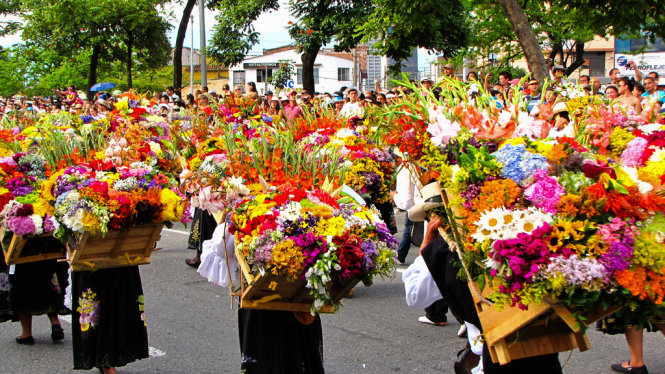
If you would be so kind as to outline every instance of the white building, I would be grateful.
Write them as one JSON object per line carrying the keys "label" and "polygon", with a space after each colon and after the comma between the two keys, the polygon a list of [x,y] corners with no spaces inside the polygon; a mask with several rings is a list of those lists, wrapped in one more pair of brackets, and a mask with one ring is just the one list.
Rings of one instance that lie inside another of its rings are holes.
{"label": "white building", "polygon": [[[260,95],[266,90],[274,90],[274,88],[266,83],[266,79],[279,68],[278,60],[294,60],[297,72],[289,82],[293,89],[302,89],[302,65],[301,56],[294,49],[283,51],[256,57],[248,58],[241,63],[229,68],[230,81],[234,84],[244,84],[248,82],[255,82]],[[315,91],[320,92],[327,92],[332,93],[338,90],[343,86],[352,86],[352,78],[353,60],[318,53],[314,66]]]}

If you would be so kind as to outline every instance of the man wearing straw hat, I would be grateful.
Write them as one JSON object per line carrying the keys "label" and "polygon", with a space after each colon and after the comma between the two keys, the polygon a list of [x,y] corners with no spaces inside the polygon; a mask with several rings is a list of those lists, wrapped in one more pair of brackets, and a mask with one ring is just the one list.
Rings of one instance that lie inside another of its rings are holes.
{"label": "man wearing straw hat", "polygon": [[[402,275],[402,280],[405,286],[407,305],[416,308],[421,308],[440,300],[445,300],[456,317],[462,319],[467,329],[467,337],[473,353],[482,356],[482,360],[470,373],[500,374],[529,373],[537,371],[541,374],[561,374],[562,370],[558,358],[558,354],[553,354],[514,360],[505,365],[493,364],[488,349],[481,342],[481,325],[470,290],[465,280],[461,280],[457,275],[462,265],[457,252],[451,251],[450,247],[438,230],[445,225],[445,219],[434,212],[445,205],[437,181],[424,186],[422,190],[423,203],[414,206],[408,211],[409,218],[413,221],[429,220],[420,250],[420,255]],[[455,373],[466,372],[455,362]]]}

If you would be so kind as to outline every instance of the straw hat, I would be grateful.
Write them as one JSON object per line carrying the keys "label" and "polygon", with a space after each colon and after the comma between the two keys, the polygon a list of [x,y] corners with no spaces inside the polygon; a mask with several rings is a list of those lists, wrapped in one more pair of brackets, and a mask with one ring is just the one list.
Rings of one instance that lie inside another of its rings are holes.
{"label": "straw hat", "polygon": [[412,208],[408,210],[408,216],[411,221],[418,222],[425,221],[427,212],[435,208],[444,206],[443,200],[438,182],[432,182],[422,188],[421,194],[424,202],[413,206]]}

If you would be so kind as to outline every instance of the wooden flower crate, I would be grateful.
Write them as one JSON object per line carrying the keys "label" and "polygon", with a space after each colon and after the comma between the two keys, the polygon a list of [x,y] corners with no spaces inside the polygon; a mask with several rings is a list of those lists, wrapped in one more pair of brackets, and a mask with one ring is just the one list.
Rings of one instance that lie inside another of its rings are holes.
{"label": "wooden flower crate", "polygon": [[27,235],[23,236],[14,234],[10,231],[0,230],[0,238],[6,264],[10,265],[64,258],[66,257],[66,249],[64,244],[50,234],[31,236]]}
{"label": "wooden flower crate", "polygon": [[[309,294],[310,289],[306,287],[306,280],[289,281],[286,277],[273,275],[268,273],[255,275],[252,274],[244,256],[236,250],[236,254],[244,280],[240,280],[242,284],[241,308],[301,312],[309,312],[315,298]],[[340,285],[333,285],[331,281],[328,286],[335,302],[339,302],[343,296],[347,295],[352,288],[359,282],[360,278],[352,278]],[[334,313],[334,306],[325,303],[319,311],[321,313]]]}
{"label": "wooden flower crate", "polygon": [[163,227],[163,223],[157,224],[141,224],[126,229],[109,231],[105,236],[84,234],[75,242],[67,243],[68,257],[67,259],[70,263],[73,271],[84,271],[129,266],[150,264],[152,253],[160,249],[154,246],[159,239]]}
{"label": "wooden flower crate", "polygon": [[[538,305],[529,305],[528,310],[524,311],[516,307],[507,306],[501,311],[485,303],[472,290],[472,294],[482,327],[485,341],[493,361],[502,365],[516,359],[568,351],[576,348],[582,351],[588,350],[590,346],[588,338],[581,330],[577,320],[570,309],[560,303],[553,300],[548,300]],[[619,307],[614,307],[587,314],[584,323],[588,326],[603,317],[616,311]],[[487,285],[481,294],[485,298],[494,291]]]}

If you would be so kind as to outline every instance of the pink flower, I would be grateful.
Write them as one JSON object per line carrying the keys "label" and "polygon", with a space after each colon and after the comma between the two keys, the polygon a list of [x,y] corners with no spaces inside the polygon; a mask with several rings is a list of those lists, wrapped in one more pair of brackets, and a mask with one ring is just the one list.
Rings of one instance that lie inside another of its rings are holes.
{"label": "pink flower", "polygon": [[648,143],[647,139],[641,137],[637,137],[628,142],[626,148],[621,155],[622,165],[628,167],[633,167],[642,166],[641,159],[644,152]]}
{"label": "pink flower", "polygon": [[562,195],[565,195],[565,190],[554,177],[549,176],[546,170],[538,170],[534,175],[535,182],[525,190],[525,195],[535,206],[544,210],[549,213],[556,214],[556,208]]}
{"label": "pink flower", "polygon": [[10,231],[17,235],[28,235],[35,234],[36,230],[34,222],[29,216],[24,216],[15,218],[9,220],[8,225]]}

